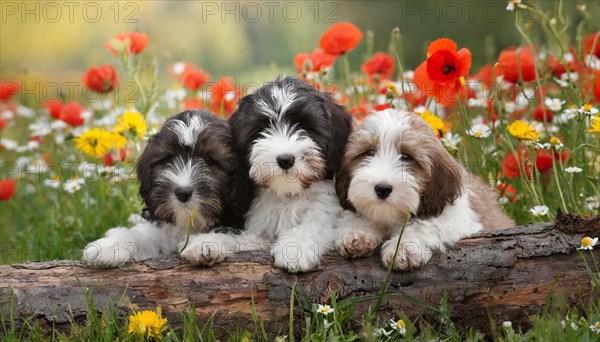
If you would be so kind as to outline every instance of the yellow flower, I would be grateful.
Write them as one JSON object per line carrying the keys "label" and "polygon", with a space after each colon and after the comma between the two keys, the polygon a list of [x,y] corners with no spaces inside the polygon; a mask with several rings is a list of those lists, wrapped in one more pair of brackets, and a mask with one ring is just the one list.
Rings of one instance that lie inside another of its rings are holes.
{"label": "yellow flower", "polygon": [[427,109],[419,115],[430,125],[436,134],[438,134],[440,130],[444,129],[444,122],[438,117],[433,114]]}
{"label": "yellow flower", "polygon": [[159,307],[154,311],[146,310],[141,312],[137,312],[129,317],[128,333],[131,334],[141,335],[151,340],[151,338],[160,340],[164,339],[162,334],[166,329],[167,319],[161,317],[161,308]]}
{"label": "yellow flower", "polygon": [[561,142],[559,138],[555,136],[553,136],[550,140],[550,144],[553,145],[559,145]]}
{"label": "yellow flower", "polygon": [[147,125],[145,119],[139,112],[135,111],[125,111],[122,116],[117,119],[117,124],[114,128],[114,132],[123,135],[130,133],[133,135],[137,135],[140,139],[144,137],[147,129]]}
{"label": "yellow flower", "polygon": [[589,133],[593,133],[600,134],[600,115],[596,115],[592,117],[591,122],[591,126],[589,130],[588,131]]}
{"label": "yellow flower", "polygon": [[523,140],[534,141],[540,139],[540,133],[535,130],[534,126],[524,121],[520,120],[516,120],[511,124],[507,127],[509,133],[518,139]]}
{"label": "yellow flower", "polygon": [[114,133],[111,133],[112,138],[114,147],[118,149],[119,149],[125,146],[127,142],[127,140],[122,134],[112,132]]}
{"label": "yellow flower", "polygon": [[80,150],[84,153],[93,157],[100,158],[104,156],[107,152],[111,150],[114,142],[114,138],[113,134],[108,131],[104,129],[93,128],[77,137],[75,141],[76,148]]}

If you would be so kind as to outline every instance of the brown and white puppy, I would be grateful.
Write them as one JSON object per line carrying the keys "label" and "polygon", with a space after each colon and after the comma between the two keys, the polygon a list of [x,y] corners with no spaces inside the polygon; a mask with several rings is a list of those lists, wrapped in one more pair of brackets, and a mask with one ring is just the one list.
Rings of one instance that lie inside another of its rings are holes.
{"label": "brown and white puppy", "polygon": [[[434,251],[444,251],[446,246],[481,230],[511,226],[515,223],[498,208],[494,190],[463,168],[445,149],[427,123],[417,115],[409,112],[390,109],[369,115],[350,135],[341,168],[337,175],[336,190],[342,205],[345,209],[339,222],[338,237],[336,247],[343,256],[354,258],[370,254],[382,243],[381,254],[383,264],[388,267],[392,262],[394,269],[405,270],[418,267],[428,262]],[[411,216],[404,230],[396,258],[393,257],[406,216]]]}

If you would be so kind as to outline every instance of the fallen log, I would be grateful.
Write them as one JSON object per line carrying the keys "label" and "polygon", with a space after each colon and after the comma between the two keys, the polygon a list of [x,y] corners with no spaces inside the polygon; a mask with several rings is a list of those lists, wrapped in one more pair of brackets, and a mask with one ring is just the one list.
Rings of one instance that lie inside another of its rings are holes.
{"label": "fallen log", "polygon": [[[179,313],[194,304],[199,321],[214,316],[215,325],[231,328],[239,325],[253,329],[252,310],[256,311],[268,332],[286,331],[289,312],[289,300],[293,284],[314,303],[325,303],[335,291],[339,299],[352,295],[377,295],[381,290],[387,275],[377,256],[355,260],[347,260],[337,256],[327,257],[318,271],[301,274],[289,274],[271,266],[272,259],[267,252],[243,252],[214,267],[195,267],[176,257],[128,264],[118,269],[100,270],[86,269],[79,261],[51,261],[0,266],[0,308],[4,318],[8,317],[12,295],[17,324],[30,317],[42,326],[68,330],[71,318],[80,323],[86,320],[87,308],[83,291],[92,291],[98,308],[104,308],[109,301],[120,301],[123,317],[135,309],[154,309],[160,305],[173,327],[181,323]],[[411,317],[423,314],[424,308],[402,294],[411,295],[435,307],[444,293],[448,293],[448,310],[457,324],[476,328],[481,331],[489,331],[491,319],[498,323],[509,319],[515,324],[526,323],[528,315],[537,313],[543,307],[554,283],[554,291],[564,293],[569,303],[589,299],[591,294],[590,278],[581,255],[591,260],[590,252],[576,253],[583,235],[597,236],[600,232],[598,219],[585,227],[543,223],[481,233],[460,242],[446,253],[434,256],[433,261],[421,270],[409,272],[393,272],[387,296],[378,314],[385,318],[395,317],[399,308]],[[364,313],[375,301],[365,301],[356,306],[356,314]],[[593,253],[600,261],[600,253],[597,248]]]}

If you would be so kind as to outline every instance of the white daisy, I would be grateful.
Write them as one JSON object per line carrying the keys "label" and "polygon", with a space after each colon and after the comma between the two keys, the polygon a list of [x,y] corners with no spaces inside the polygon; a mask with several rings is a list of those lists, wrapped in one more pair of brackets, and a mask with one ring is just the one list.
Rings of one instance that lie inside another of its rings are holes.
{"label": "white daisy", "polygon": [[43,182],[44,185],[54,189],[56,189],[61,186],[60,178],[59,178],[56,176],[50,178],[46,178]]}
{"label": "white daisy", "polygon": [[549,213],[549,209],[547,206],[543,205],[539,206],[536,206],[533,208],[529,210],[531,214],[537,217],[539,217],[547,215]]}
{"label": "white daisy", "polygon": [[555,112],[557,112],[561,110],[563,105],[567,102],[558,98],[553,98],[547,97],[544,101],[544,105],[551,110]]}
{"label": "white daisy", "polygon": [[599,113],[599,110],[596,108],[591,104],[587,104],[581,107],[577,110],[580,114],[595,115]]}
{"label": "white daisy", "polygon": [[598,242],[598,238],[593,238],[593,239],[589,237],[584,237],[581,241],[581,246],[577,249],[582,250],[593,250],[593,247],[596,246]]}
{"label": "white daisy", "polygon": [[570,82],[574,83],[578,81],[579,79],[579,74],[576,72],[569,73],[565,72],[565,73],[561,74],[560,79],[556,78],[554,79],[557,84],[564,88],[568,87]]}
{"label": "white daisy", "polygon": [[594,332],[598,334],[600,334],[600,321],[597,321],[597,322],[589,326],[589,327],[593,333]]}
{"label": "white daisy", "polygon": [[488,125],[484,124],[474,124],[476,125],[472,125],[470,129],[465,132],[471,136],[478,138],[485,138],[489,137],[492,133],[492,131]]}
{"label": "white daisy", "polygon": [[451,132],[447,132],[449,133],[445,134],[441,141],[444,146],[449,149],[456,150],[458,149],[458,145],[461,143],[462,139],[463,138],[459,135]]}
{"label": "white daisy", "polygon": [[317,313],[324,314],[322,315],[327,315],[334,312],[334,309],[332,308],[328,305],[324,305],[318,304],[317,311]]}
{"label": "white daisy", "polygon": [[401,335],[405,335],[406,333],[406,326],[405,322],[401,319],[397,321],[393,319],[390,319],[390,326],[393,330],[397,330]]}
{"label": "white daisy", "polygon": [[582,169],[578,167],[574,166],[566,168],[565,167],[564,171],[571,174],[578,173],[582,172]]}
{"label": "white daisy", "polygon": [[65,182],[63,186],[63,189],[67,192],[72,194],[76,192],[81,189],[81,187],[85,182],[85,180],[81,178],[73,178],[66,181]]}
{"label": "white daisy", "polygon": [[504,321],[502,324],[503,327],[509,329],[507,328],[512,328],[512,322],[510,321]]}

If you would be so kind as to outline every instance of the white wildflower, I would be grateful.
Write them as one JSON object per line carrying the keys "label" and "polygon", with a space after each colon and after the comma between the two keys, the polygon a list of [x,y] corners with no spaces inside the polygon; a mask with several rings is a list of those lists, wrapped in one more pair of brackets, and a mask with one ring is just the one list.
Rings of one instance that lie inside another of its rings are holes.
{"label": "white wildflower", "polygon": [[488,125],[482,124],[475,124],[468,130],[465,132],[471,136],[478,138],[485,138],[489,137],[492,133],[492,131]]}
{"label": "white wildflower", "polygon": [[547,97],[544,101],[544,105],[551,110],[555,112],[557,112],[561,110],[563,105],[567,102],[558,98],[553,98]]}
{"label": "white wildflower", "polygon": [[539,217],[547,215],[549,212],[549,208],[546,206],[544,205],[540,205],[542,206],[536,206],[533,208],[532,208],[529,210],[531,214],[537,217]]}
{"label": "white wildflower", "polygon": [[447,148],[453,150],[457,150],[460,143],[461,143],[462,139],[463,138],[459,135],[451,132],[447,132],[441,140],[442,144]]}
{"label": "white wildflower", "polygon": [[583,170],[581,168],[574,166],[566,168],[565,167],[564,171],[571,174],[578,173],[582,172]]}

